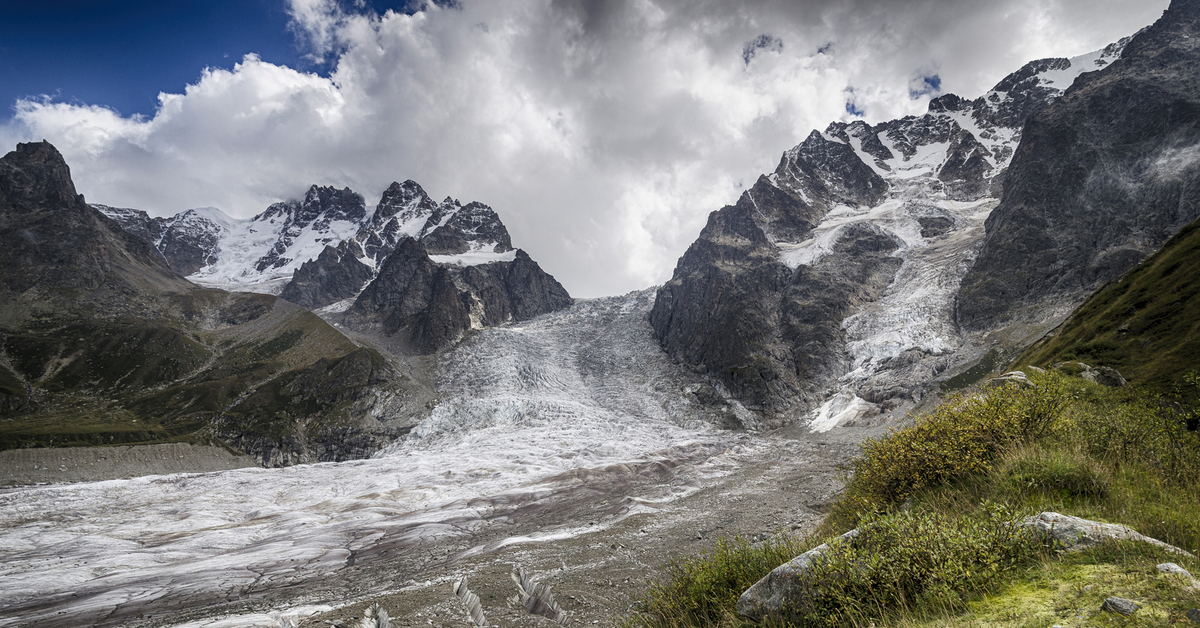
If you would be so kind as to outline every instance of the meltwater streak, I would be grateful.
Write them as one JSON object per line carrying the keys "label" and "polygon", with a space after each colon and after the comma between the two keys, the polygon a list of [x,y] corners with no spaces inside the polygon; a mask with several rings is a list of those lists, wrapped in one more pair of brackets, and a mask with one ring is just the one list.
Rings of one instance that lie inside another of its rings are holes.
{"label": "meltwater streak", "polygon": [[[280,599],[341,573],[347,567],[390,550],[393,558],[443,545],[476,554],[512,542],[503,535],[550,538],[589,523],[544,516],[558,504],[591,499],[596,485],[627,494],[625,509],[636,506],[634,496],[664,500],[692,490],[656,486],[673,477],[718,473],[723,460],[752,445],[712,426],[716,420],[683,390],[699,379],[673,365],[653,340],[646,318],[655,294],[649,290],[620,297],[581,301],[565,311],[475,335],[447,357],[440,372],[439,392],[444,400],[408,437],[369,460],[202,474],[185,474],[15,489],[0,497],[0,627],[51,621],[56,625],[108,625],[246,599]],[[356,590],[384,585],[360,581]],[[393,582],[403,582],[413,574],[397,573]],[[418,558],[395,564],[420,565]]]}

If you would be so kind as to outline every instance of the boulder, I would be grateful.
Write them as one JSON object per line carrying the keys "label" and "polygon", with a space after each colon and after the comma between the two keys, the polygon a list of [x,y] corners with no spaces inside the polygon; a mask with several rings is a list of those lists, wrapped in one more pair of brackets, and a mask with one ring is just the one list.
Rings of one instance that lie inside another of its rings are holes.
{"label": "boulder", "polygon": [[1101,610],[1117,613],[1124,616],[1129,616],[1133,614],[1142,607],[1133,601],[1117,597],[1108,597],[1102,605]]}
{"label": "boulder", "polygon": [[1169,576],[1177,576],[1183,579],[1186,583],[1188,588],[1196,591],[1200,591],[1200,580],[1198,580],[1184,568],[1177,564],[1168,562],[1160,564],[1156,566],[1157,571]]}
{"label": "boulder", "polygon": [[[760,621],[767,617],[787,616],[788,610],[803,607],[803,601],[814,597],[816,593],[812,582],[807,577],[814,564],[830,551],[831,545],[826,543],[804,553],[776,568],[749,588],[739,598],[735,609],[739,615]],[[856,528],[840,536],[834,543],[852,543],[860,533]]]}
{"label": "boulder", "polygon": [[1182,549],[1143,535],[1126,526],[1098,522],[1053,512],[1044,512],[1023,520],[1022,525],[1042,535],[1061,549],[1068,552],[1085,550],[1108,540],[1124,540],[1144,542],[1160,547],[1170,552],[1192,557],[1192,554]]}

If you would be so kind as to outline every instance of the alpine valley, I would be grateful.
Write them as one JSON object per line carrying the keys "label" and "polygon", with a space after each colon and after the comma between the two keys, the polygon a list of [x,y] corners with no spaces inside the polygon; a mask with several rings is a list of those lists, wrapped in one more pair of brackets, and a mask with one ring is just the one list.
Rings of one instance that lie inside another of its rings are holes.
{"label": "alpine valley", "polygon": [[[663,286],[599,299],[576,299],[512,241],[497,211],[480,202],[434,201],[414,180],[391,184],[372,208],[355,190],[313,185],[302,198],[274,204],[246,220],[204,207],[169,216],[85,202],[62,155],[47,142],[20,144],[0,160],[0,454],[6,487],[0,497],[0,626],[221,626],[348,625],[369,603],[384,600],[396,625],[467,625],[450,584],[469,575],[493,625],[530,625],[523,608],[505,605],[513,562],[554,580],[562,607],[587,624],[615,625],[646,585],[645,568],[706,547],[709,536],[812,529],[840,488],[839,470],[861,442],[936,404],[942,393],[975,385],[1023,353],[1054,346],[1056,329],[1097,290],[1112,285],[1182,232],[1151,264],[1195,267],[1186,246],[1200,216],[1200,1],[1176,0],[1157,23],[1089,55],[1031,61],[974,99],[942,94],[923,115],[871,124],[859,119],[814,130],[730,205],[716,210]],[[1151,328],[1135,302],[1102,328],[1131,344]],[[1066,326],[1073,343],[1087,326],[1074,318]]]}

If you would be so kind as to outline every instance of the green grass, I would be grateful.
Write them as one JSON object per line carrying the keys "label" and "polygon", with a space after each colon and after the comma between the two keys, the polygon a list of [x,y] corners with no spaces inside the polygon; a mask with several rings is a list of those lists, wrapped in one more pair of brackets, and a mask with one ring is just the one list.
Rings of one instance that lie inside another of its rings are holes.
{"label": "green grass", "polygon": [[[1013,365],[1035,365],[1047,367],[1061,361],[1077,360],[1095,366],[1108,366],[1116,369],[1129,381],[1155,393],[1174,394],[1180,375],[1200,365],[1200,269],[1200,224],[1200,220],[1185,227],[1156,253],[1124,276],[1096,292],[1051,336],[1036,344],[1014,361]],[[1186,403],[1197,403],[1197,389],[1181,390]]]}
{"label": "green grass", "polygon": [[733,612],[738,595],[772,569],[809,548],[804,540],[784,535],[756,544],[739,537],[719,539],[713,547],[701,555],[682,558],[665,566],[666,577],[657,583],[651,585],[642,605],[656,616],[658,624],[645,624],[640,617],[625,621],[626,628],[649,625],[692,626],[720,626],[739,621]]}
{"label": "green grass", "polygon": [[[776,539],[771,550],[788,549],[779,556],[768,555],[762,547],[726,541],[715,551],[673,563],[643,601],[642,611],[626,620],[628,628],[752,625],[734,613],[735,600],[747,586],[795,555],[858,525],[861,534],[853,545],[837,545],[810,581],[820,594],[774,621],[799,626],[1014,626],[1169,625],[1200,605],[1200,593],[1155,572],[1153,565],[1170,560],[1200,574],[1200,563],[1138,542],[1104,545],[1078,554],[1060,555],[1013,531],[1012,523],[1029,514],[1047,510],[1127,525],[1149,536],[1200,554],[1200,435],[1186,429],[1185,419],[1194,413],[1144,390],[1110,389],[1058,373],[1030,373],[1033,388],[1011,384],[976,395],[958,395],[905,428],[866,443],[841,496],[820,528],[810,538]],[[1100,603],[1110,594],[1137,600],[1144,608],[1130,620],[1099,612]]]}

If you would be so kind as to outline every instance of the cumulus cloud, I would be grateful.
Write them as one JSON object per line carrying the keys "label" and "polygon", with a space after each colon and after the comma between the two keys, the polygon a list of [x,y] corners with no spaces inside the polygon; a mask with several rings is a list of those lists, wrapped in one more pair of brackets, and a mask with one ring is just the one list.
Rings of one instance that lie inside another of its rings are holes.
{"label": "cumulus cloud", "polygon": [[434,196],[483,201],[498,210],[515,240],[578,297],[617,293],[663,282],[710,212],[730,202],[813,128],[860,116],[872,122],[923,112],[931,95],[949,91],[973,98],[1029,59],[1084,53],[1131,33],[1155,20],[1167,2],[1072,1],[826,0],[798,3],[786,0],[473,0],[423,4],[419,12],[375,14],[337,0],[291,0],[292,27],[315,61],[328,63],[328,77],[246,58],[230,70],[209,69],[182,94],[162,94],[154,117],[124,117],[99,105],[67,104],[45,99],[17,102],[15,116],[0,131],[3,140],[49,139],[68,157],[79,190],[94,202],[141,208],[161,216],[194,206],[217,206],[234,216],[251,216],[277,200],[299,196],[312,183],[353,187],[372,202],[392,180],[415,179]]}

